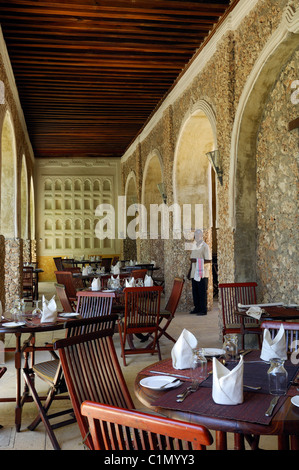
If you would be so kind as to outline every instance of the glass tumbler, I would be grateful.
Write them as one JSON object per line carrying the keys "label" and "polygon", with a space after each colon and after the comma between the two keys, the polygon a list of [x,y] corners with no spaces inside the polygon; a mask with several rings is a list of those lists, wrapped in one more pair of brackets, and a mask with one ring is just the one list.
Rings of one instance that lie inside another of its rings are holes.
{"label": "glass tumbler", "polygon": [[225,360],[228,361],[235,361],[237,360],[238,350],[238,338],[237,334],[228,334],[224,336],[224,339],[223,348],[225,352]]}
{"label": "glass tumbler", "polygon": [[207,360],[204,354],[204,349],[194,349],[193,351],[192,372],[192,381],[195,382],[200,382],[203,380],[207,378]]}
{"label": "glass tumbler", "polygon": [[267,373],[268,375],[269,393],[273,395],[285,395],[287,391],[288,374],[284,366],[284,360],[277,358],[272,358],[270,361],[270,367]]}

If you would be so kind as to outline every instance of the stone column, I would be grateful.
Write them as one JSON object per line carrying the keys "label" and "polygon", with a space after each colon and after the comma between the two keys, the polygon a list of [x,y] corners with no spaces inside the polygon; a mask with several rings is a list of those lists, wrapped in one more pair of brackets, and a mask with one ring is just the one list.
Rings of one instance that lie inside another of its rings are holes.
{"label": "stone column", "polygon": [[22,297],[22,282],[23,250],[23,240],[18,238],[16,239],[7,238],[5,241],[5,261],[4,266],[5,274],[4,278],[5,298],[5,306],[6,310],[10,310],[12,307],[15,300]]}

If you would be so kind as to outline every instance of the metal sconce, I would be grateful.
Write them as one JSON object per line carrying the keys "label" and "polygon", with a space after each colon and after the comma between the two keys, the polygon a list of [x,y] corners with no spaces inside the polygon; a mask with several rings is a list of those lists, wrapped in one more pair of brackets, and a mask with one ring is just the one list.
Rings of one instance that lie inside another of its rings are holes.
{"label": "metal sconce", "polygon": [[164,183],[158,183],[157,186],[162,197],[164,204],[166,204],[167,198],[166,194],[165,187]]}
{"label": "metal sconce", "polygon": [[206,153],[206,155],[208,158],[216,173],[220,183],[222,186],[223,180],[223,173],[221,161],[220,154],[219,150],[216,150]]}

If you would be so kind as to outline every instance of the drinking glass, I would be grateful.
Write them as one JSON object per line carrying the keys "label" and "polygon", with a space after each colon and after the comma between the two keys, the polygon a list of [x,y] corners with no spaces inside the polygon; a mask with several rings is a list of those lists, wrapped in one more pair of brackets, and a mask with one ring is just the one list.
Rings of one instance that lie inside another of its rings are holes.
{"label": "drinking glass", "polygon": [[238,348],[238,339],[237,334],[228,334],[224,336],[224,339],[223,348],[225,352],[225,360],[228,361],[235,361],[237,360]]}
{"label": "drinking glass", "polygon": [[271,358],[270,361],[270,367],[267,373],[268,375],[269,393],[273,395],[285,395],[287,391],[288,374],[284,367],[284,360],[277,358]]}
{"label": "drinking glass", "polygon": [[39,307],[38,306],[38,305],[40,301],[38,300],[33,301],[35,302],[35,307],[33,311],[32,312],[32,316],[38,318],[40,318],[42,313]]}
{"label": "drinking glass", "polygon": [[207,378],[207,358],[206,360],[204,349],[200,348],[201,349],[194,349],[193,351],[192,372],[192,381],[194,382],[198,382],[201,378],[200,382],[201,381]]}

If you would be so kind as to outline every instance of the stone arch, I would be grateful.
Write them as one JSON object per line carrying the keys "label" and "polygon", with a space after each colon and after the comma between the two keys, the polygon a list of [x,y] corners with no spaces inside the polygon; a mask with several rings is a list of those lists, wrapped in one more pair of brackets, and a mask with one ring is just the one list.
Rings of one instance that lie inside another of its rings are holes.
{"label": "stone arch", "polygon": [[[182,124],[175,150],[173,172],[173,184],[174,202],[180,205],[182,210],[184,204],[191,206],[191,219],[189,227],[184,226],[183,228],[192,230],[196,228],[195,225],[200,224],[202,229],[206,230],[211,228],[215,223],[213,220],[213,206],[216,202],[215,191],[215,176],[207,157],[206,153],[217,148],[216,129],[216,120],[212,109],[205,100],[201,100],[191,114],[187,116]],[[195,221],[195,205],[202,205],[202,216],[199,209],[197,218]]]}
{"label": "stone arch", "polygon": [[163,170],[162,159],[160,154],[157,149],[148,156],[146,161],[143,174],[142,189],[142,204],[146,210],[147,218],[147,233],[151,232],[151,237],[157,237],[160,232],[160,223],[157,228],[152,226],[151,221],[151,205],[159,205],[163,203],[162,197],[160,192],[158,188],[158,184],[164,182],[163,177]]}
{"label": "stone arch", "polygon": [[1,221],[1,233],[7,238],[13,238],[17,236],[16,198],[16,179],[17,165],[16,148],[15,133],[10,113],[7,111],[4,118],[1,135],[1,209],[0,213]]}
{"label": "stone arch", "polygon": [[22,160],[21,168],[20,191],[20,203],[21,211],[20,209],[21,215],[20,213],[21,224],[20,228],[21,233],[21,237],[23,240],[28,239],[28,233],[29,229],[28,222],[28,212],[29,208],[28,197],[28,180],[27,167],[25,155],[23,155]]}
{"label": "stone arch", "polygon": [[30,211],[30,216],[29,221],[30,219],[30,236],[31,240],[34,240],[35,238],[35,202],[34,183],[32,175],[30,178],[30,199],[29,203]]}
{"label": "stone arch", "polygon": [[287,63],[298,46],[299,32],[299,10],[296,11],[289,5],[284,13],[283,18],[277,29],[270,38],[259,56],[247,80],[240,98],[234,122],[231,144],[229,184],[229,206],[230,226],[235,232],[234,260],[235,268],[234,278],[236,281],[255,280],[257,276],[256,269],[257,235],[256,172],[256,148],[258,131],[263,111],[270,92],[278,76],[283,64]]}

